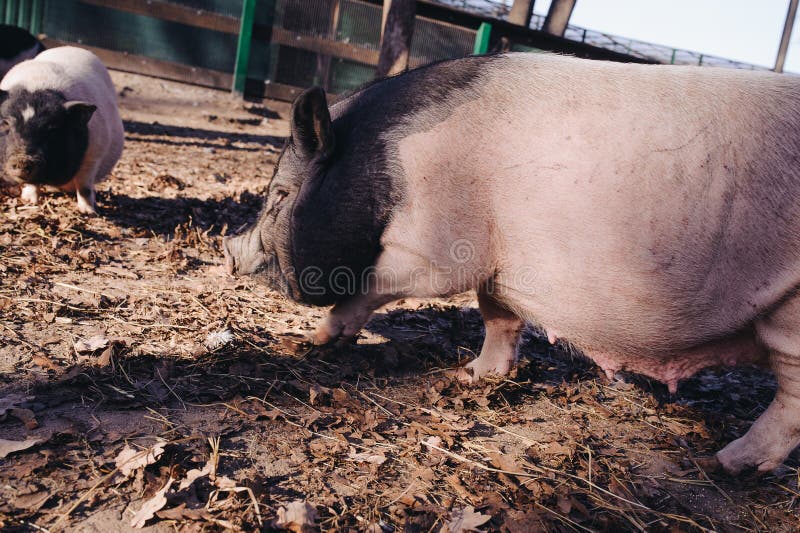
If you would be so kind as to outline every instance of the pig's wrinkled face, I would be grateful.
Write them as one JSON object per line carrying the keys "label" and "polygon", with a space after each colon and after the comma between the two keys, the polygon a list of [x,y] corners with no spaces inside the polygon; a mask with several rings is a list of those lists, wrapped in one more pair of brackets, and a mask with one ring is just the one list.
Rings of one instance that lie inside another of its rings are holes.
{"label": "pig's wrinkled face", "polygon": [[306,171],[304,163],[296,154],[290,140],[284,148],[277,162],[275,172],[269,186],[262,211],[255,223],[236,237],[224,239],[224,247],[227,271],[232,275],[249,275],[259,278],[274,289],[290,297],[297,297],[293,294],[294,276],[291,267],[289,243],[290,221],[292,207],[298,193],[302,178],[298,173]]}
{"label": "pig's wrinkled face", "polygon": [[2,172],[6,179],[16,183],[63,185],[72,179],[80,167],[87,149],[89,138],[88,124],[96,107],[85,102],[67,101],[60,92],[49,90],[39,90],[31,92],[23,89],[13,89],[9,92],[0,91],[0,134],[3,138],[0,146],[3,151],[0,155],[3,163]]}
{"label": "pig's wrinkled face", "polygon": [[298,277],[303,274],[295,272],[292,241],[292,217],[296,201],[304,183],[321,172],[333,150],[331,123],[324,93],[308,92],[295,103],[292,113],[291,127],[292,133],[278,160],[261,213],[254,224],[236,236],[224,240],[226,267],[230,275],[249,275],[259,277],[274,289],[295,300],[302,300]]}

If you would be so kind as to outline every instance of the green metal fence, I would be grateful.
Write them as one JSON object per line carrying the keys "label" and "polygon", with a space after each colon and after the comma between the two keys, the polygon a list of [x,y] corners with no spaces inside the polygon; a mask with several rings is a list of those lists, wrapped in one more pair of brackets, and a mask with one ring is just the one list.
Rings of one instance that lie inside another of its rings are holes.
{"label": "green metal fence", "polygon": [[[139,70],[146,67],[145,72],[218,87],[224,85],[237,91],[283,88],[279,94],[291,95],[285,88],[322,84],[330,93],[338,93],[358,87],[373,77],[380,43],[381,5],[362,0],[0,0],[0,15],[4,22],[21,26],[36,34],[43,34],[51,47],[70,42],[93,49],[113,68]],[[412,66],[472,53],[476,31],[418,16],[411,48]]]}
{"label": "green metal fence", "polygon": [[40,34],[44,5],[44,0],[0,0],[0,21],[5,24],[14,25],[24,28],[34,34]]}
{"label": "green metal fence", "polygon": [[[353,89],[373,78],[379,55],[383,0],[0,0],[0,17],[7,23],[19,25],[45,37],[45,45],[77,44],[95,51],[109,67],[220,88],[290,99],[304,86],[321,85],[333,94]],[[547,37],[541,46],[541,36],[531,41],[531,31],[496,20],[489,20],[433,4],[420,2],[410,52],[411,68],[431,62],[499,49],[545,49],[571,53],[569,41]],[[580,45],[576,55],[605,57],[602,50]],[[611,58],[625,61],[625,55]]]}

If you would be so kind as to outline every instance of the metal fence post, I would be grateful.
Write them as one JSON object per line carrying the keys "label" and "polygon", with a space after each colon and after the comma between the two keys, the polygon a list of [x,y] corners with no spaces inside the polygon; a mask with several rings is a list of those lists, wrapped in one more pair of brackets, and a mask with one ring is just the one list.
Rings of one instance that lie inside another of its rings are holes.
{"label": "metal fence post", "polygon": [[477,31],[473,50],[473,54],[478,55],[486,54],[489,46],[489,39],[491,31],[491,25],[486,22],[482,22]]}
{"label": "metal fence post", "polygon": [[32,34],[37,36],[42,33],[44,6],[43,7],[44,0],[32,0],[32,3],[30,15],[30,27],[29,29]]}
{"label": "metal fence post", "polygon": [[18,0],[7,0],[5,8],[5,19],[4,17],[5,24],[16,25],[16,16],[18,9]]}
{"label": "metal fence post", "polygon": [[29,0],[21,0],[18,9],[16,21],[17,26],[25,29],[29,29],[30,19],[30,9],[32,2]]}
{"label": "metal fence post", "polygon": [[241,15],[236,57],[234,71],[232,93],[244,96],[250,52],[256,0],[243,0],[242,15]]}

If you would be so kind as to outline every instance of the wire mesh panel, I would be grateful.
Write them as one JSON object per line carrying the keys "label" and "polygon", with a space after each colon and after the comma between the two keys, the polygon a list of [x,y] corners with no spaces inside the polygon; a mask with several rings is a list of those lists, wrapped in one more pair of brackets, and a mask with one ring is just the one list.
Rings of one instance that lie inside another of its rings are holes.
{"label": "wire mesh panel", "polygon": [[444,59],[463,57],[472,53],[474,45],[476,32],[468,29],[420,17],[416,18],[410,53],[412,66],[426,64]]}
{"label": "wire mesh panel", "polygon": [[[373,78],[380,48],[382,13],[382,6],[360,0],[310,0],[301,3],[294,0],[276,0],[272,38],[280,44],[273,53],[269,79],[274,82],[295,86],[321,85],[333,93],[339,93],[357,88]],[[465,56],[472,52],[476,31],[417,16],[411,46],[410,66],[415,67],[439,60]]]}
{"label": "wire mesh panel", "polygon": [[379,51],[381,34],[382,9],[378,6],[355,0],[341,0],[340,7],[340,19],[337,26],[336,39]]}
{"label": "wire mesh panel", "polygon": [[236,35],[188,25],[116,9],[113,1],[101,6],[76,0],[46,0],[43,30],[50,38],[148,57],[223,72],[232,72],[236,51]]}
{"label": "wire mesh panel", "polygon": [[32,34],[37,34],[41,32],[41,22],[44,0],[0,0],[0,23],[4,24],[13,25],[29,30]]}
{"label": "wire mesh panel", "polygon": [[[592,30],[569,24],[563,36],[567,39],[643,59],[660,63],[726,67],[759,70],[769,70],[765,67],[709,55],[636,40]],[[513,0],[430,0],[436,3],[499,19],[507,19]],[[546,17],[539,14],[532,14],[530,29],[541,30]],[[512,50],[526,50],[531,47],[514,44]]]}

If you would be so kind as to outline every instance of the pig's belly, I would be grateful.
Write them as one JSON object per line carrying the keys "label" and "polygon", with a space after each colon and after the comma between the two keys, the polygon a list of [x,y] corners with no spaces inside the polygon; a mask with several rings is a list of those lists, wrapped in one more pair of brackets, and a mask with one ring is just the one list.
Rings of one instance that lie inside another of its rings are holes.
{"label": "pig's belly", "polygon": [[[713,328],[706,324],[684,322],[664,309],[660,310],[644,308],[637,314],[612,315],[604,310],[586,305],[549,303],[544,307],[513,294],[501,294],[499,298],[529,322],[541,328],[552,342],[561,341],[569,343],[595,362],[610,378],[620,371],[636,372],[666,383],[672,393],[676,391],[678,381],[690,377],[703,368],[747,364],[766,364],[767,352],[759,341],[751,322],[738,329]],[[708,323],[719,323],[712,319]]]}
{"label": "pig's belly", "polygon": [[631,371],[654,378],[666,384],[671,392],[676,392],[678,381],[690,377],[703,368],[718,366],[733,366],[739,364],[765,364],[767,360],[767,352],[757,340],[755,333],[751,328],[744,332],[732,335],[723,339],[709,342],[692,349],[654,354],[619,353],[595,351],[590,348],[582,351],[590,358],[611,378],[617,371]]}

